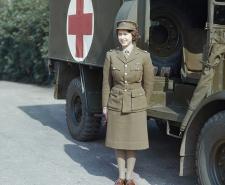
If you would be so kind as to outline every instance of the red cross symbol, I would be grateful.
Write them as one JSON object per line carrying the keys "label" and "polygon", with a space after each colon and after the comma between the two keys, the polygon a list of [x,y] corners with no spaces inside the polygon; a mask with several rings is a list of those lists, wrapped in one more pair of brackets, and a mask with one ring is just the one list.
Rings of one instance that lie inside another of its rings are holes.
{"label": "red cross symbol", "polygon": [[71,35],[76,35],[76,54],[75,56],[79,58],[83,58],[84,54],[84,49],[83,36],[86,35],[92,35],[92,18],[93,14],[91,13],[84,13],[84,0],[76,0],[76,14],[74,15],[69,15],[68,22],[68,34]]}

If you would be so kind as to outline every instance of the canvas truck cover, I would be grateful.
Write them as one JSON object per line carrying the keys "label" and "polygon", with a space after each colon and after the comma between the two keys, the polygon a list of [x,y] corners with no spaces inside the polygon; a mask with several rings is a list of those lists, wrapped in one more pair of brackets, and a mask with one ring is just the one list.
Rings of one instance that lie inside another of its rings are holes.
{"label": "canvas truck cover", "polygon": [[114,47],[113,30],[115,18],[118,11],[122,3],[121,0],[66,0],[50,0],[50,22],[49,45],[49,58],[54,60],[72,62],[86,64],[96,66],[102,66],[104,61],[106,51]]}

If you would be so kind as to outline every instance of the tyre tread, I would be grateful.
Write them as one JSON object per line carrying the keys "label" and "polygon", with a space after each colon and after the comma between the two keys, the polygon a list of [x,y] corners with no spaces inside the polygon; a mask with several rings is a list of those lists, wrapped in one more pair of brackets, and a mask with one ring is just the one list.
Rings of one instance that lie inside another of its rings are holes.
{"label": "tyre tread", "polygon": [[201,185],[201,177],[198,170],[198,162],[197,155],[200,148],[200,141],[201,137],[206,131],[206,130],[210,128],[213,123],[213,125],[218,124],[220,124],[219,120],[225,120],[225,110],[220,112],[219,112],[214,115],[210,118],[206,122],[203,127],[199,135],[196,147],[195,163],[196,165],[196,171],[198,182],[199,185]]}
{"label": "tyre tread", "polygon": [[[86,112],[84,114],[86,115],[82,116],[82,120],[83,124],[85,123],[86,124],[82,126],[81,132],[80,130],[79,134],[75,135],[69,130],[72,137],[77,140],[82,141],[88,141],[96,139],[98,135],[100,127],[99,119],[96,118]],[[72,80],[68,88],[67,93],[67,99],[68,97],[70,92],[75,89],[81,92],[81,95],[84,96],[84,93],[82,93],[82,88],[80,78],[76,78]],[[66,105],[66,117],[67,123],[68,125],[69,117],[67,108],[69,108]],[[81,99],[84,99],[84,97],[82,98],[81,96]]]}

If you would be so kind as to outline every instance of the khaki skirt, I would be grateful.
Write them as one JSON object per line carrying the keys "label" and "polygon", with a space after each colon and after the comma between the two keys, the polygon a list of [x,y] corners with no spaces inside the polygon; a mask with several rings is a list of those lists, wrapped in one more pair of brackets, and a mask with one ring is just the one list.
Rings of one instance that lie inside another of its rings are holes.
{"label": "khaki skirt", "polygon": [[116,149],[133,150],[143,150],[149,148],[148,134],[147,125],[147,116],[146,111],[137,112],[131,113],[126,113],[126,114],[119,112],[111,110],[108,110],[108,119],[106,135],[106,143],[105,141],[106,146],[112,148]]}

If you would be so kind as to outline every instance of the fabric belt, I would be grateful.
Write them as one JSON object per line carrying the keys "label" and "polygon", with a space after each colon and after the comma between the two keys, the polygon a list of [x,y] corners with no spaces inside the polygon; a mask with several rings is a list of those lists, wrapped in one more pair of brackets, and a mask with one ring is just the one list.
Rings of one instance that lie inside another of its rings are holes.
{"label": "fabric belt", "polygon": [[132,92],[139,89],[143,89],[142,85],[140,84],[142,83],[132,83],[134,84],[129,84],[123,85],[117,84],[112,87],[115,91],[117,91],[118,94],[122,95],[122,112],[125,113],[131,112],[131,108],[132,104],[131,100]]}
{"label": "fabric belt", "polygon": [[134,83],[130,84],[122,84],[124,85],[118,84],[114,85],[112,88],[120,89],[121,90],[125,90],[129,91],[130,90],[142,88],[142,84],[140,83]]}

